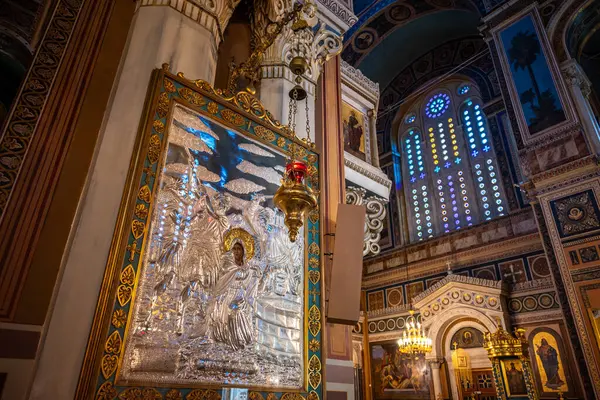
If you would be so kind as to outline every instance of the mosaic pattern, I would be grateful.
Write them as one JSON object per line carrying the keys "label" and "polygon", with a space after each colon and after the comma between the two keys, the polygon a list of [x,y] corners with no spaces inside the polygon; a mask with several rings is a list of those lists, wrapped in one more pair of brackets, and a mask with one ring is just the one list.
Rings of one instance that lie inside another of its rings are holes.
{"label": "mosaic pattern", "polygon": [[[287,229],[268,222],[274,211],[267,194],[277,187],[264,178],[265,196],[225,185],[239,173],[254,182],[265,171],[250,173],[234,168],[239,159],[218,156],[236,154],[226,150],[241,144],[252,144],[273,156],[243,157],[257,167],[266,168],[275,160],[283,161],[294,145],[312,171],[318,170],[318,156],[298,143],[247,93],[224,99],[204,81],[189,81],[162,71],[155,71],[159,91],[153,98],[146,134],[147,147],[140,149],[143,165],[137,165],[138,181],[130,182],[136,189],[127,209],[121,210],[124,226],[128,227],[123,237],[125,252],[116,268],[119,279],[112,299],[103,296],[100,301],[115,303],[112,312],[96,316],[94,329],[106,329],[106,322],[110,323],[105,341],[98,343],[103,350],[97,379],[96,398],[202,398],[220,399],[220,393],[210,389],[199,389],[198,385],[239,385],[252,388],[269,387],[273,390],[300,389],[293,396],[318,400],[322,395],[319,218],[317,213],[307,218],[305,242],[289,243]],[[206,206],[211,217],[207,223],[200,223],[202,235],[194,235],[194,215]],[[211,170],[220,164],[220,182],[200,181],[205,171],[196,167],[202,165]],[[160,387],[143,389],[137,385],[146,380]],[[316,171],[308,180],[314,188],[319,184]],[[251,392],[249,398],[266,398],[268,393]],[[285,327],[286,334],[271,328],[275,322]],[[292,394],[279,392],[268,396],[287,398]],[[284,254],[277,249],[277,242],[292,252]],[[194,243],[193,252],[185,251],[185,242]],[[279,268],[280,261],[289,266],[298,264],[296,268]],[[281,240],[268,239],[280,230]],[[206,146],[213,152],[212,156],[205,158]],[[94,374],[84,366],[83,376]],[[122,386],[124,379],[135,386]],[[187,133],[179,136],[176,127]],[[86,365],[94,365],[88,355]],[[168,388],[175,383],[180,389]],[[267,236],[261,239],[261,228]]]}

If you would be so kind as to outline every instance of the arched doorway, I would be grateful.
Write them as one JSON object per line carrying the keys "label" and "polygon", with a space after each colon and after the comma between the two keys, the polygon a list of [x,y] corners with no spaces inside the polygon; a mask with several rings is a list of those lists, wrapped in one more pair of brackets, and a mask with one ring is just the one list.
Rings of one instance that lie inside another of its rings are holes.
{"label": "arched doorway", "polygon": [[[462,399],[461,393],[466,392],[459,387],[457,378],[459,368],[453,359],[453,340],[458,332],[467,328],[474,329],[481,333],[490,332],[495,332],[500,325],[507,330],[508,313],[503,308],[506,292],[502,282],[456,275],[449,275],[426,291],[414,298],[414,306],[420,311],[423,325],[431,338],[433,343],[431,352],[427,357],[432,367],[432,376],[435,398],[439,398],[442,393],[442,378],[439,367],[440,363],[446,363],[448,372],[448,386],[453,399]],[[491,364],[483,347],[479,348],[474,347],[466,354],[472,356],[471,363],[479,371],[491,371]]]}

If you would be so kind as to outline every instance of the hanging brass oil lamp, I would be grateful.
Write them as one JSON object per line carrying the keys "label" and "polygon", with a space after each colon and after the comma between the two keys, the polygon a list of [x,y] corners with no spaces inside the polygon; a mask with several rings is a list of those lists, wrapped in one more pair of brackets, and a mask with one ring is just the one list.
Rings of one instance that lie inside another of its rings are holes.
{"label": "hanging brass oil lamp", "polygon": [[[306,214],[317,207],[317,197],[315,192],[306,184],[305,180],[308,168],[304,162],[296,158],[296,146],[292,146],[291,155],[286,166],[285,173],[281,185],[273,197],[274,204],[285,214],[284,223],[288,228],[290,241],[295,243],[299,230],[303,225]],[[302,78],[308,67],[306,59],[300,55],[298,41],[298,54],[290,62],[289,68],[296,76],[295,81],[296,85],[290,90],[289,117],[289,126],[295,137],[297,105],[298,101],[306,100],[306,120],[307,136],[306,143],[311,145],[310,136],[309,110],[306,90],[301,86]],[[291,28],[294,32],[308,28],[304,20],[298,17]]]}

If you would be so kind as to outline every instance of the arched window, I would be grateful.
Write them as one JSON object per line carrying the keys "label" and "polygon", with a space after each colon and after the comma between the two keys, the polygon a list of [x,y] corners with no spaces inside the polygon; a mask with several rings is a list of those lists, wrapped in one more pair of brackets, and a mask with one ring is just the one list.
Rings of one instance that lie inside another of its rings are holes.
{"label": "arched window", "polygon": [[410,236],[412,241],[419,241],[466,227],[507,214],[507,205],[486,117],[483,112],[479,92],[474,84],[453,81],[443,85],[417,101],[405,116],[401,125],[402,171]]}

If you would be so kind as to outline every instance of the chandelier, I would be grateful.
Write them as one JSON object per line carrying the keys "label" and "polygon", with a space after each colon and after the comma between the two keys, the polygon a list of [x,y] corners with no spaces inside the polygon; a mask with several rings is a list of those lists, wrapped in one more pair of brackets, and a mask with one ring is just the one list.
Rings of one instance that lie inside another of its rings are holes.
{"label": "chandelier", "polygon": [[407,318],[406,327],[401,338],[397,342],[399,347],[398,351],[401,353],[417,357],[418,354],[426,354],[432,351],[432,339],[426,336],[425,331],[420,322],[418,322],[414,316],[414,311],[411,309],[409,318]]}

